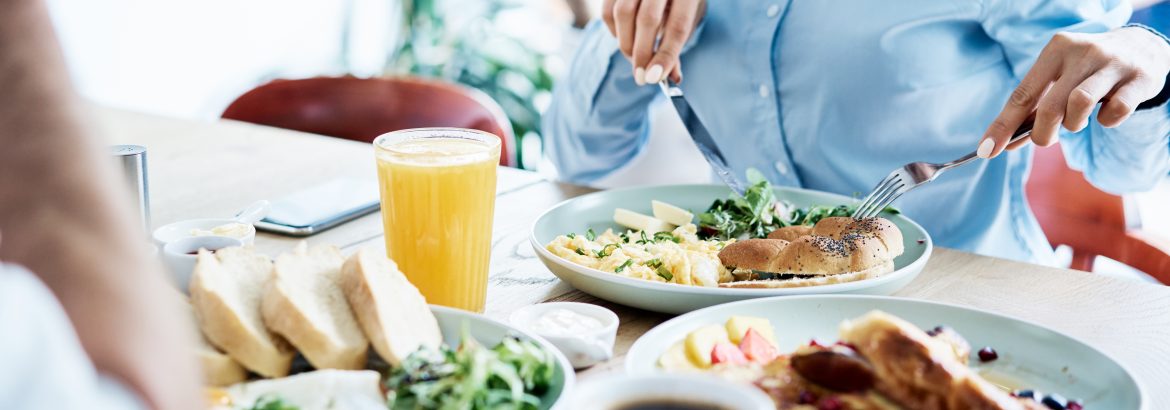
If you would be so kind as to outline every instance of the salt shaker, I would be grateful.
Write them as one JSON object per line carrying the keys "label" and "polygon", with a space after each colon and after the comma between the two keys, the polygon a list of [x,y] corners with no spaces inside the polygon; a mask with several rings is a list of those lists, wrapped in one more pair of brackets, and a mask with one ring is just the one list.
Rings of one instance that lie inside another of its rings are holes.
{"label": "salt shaker", "polygon": [[150,232],[150,218],[149,189],[147,176],[146,147],[135,145],[115,145],[110,147],[111,154],[115,157],[123,171],[132,192],[132,197],[139,211],[139,217],[143,232]]}

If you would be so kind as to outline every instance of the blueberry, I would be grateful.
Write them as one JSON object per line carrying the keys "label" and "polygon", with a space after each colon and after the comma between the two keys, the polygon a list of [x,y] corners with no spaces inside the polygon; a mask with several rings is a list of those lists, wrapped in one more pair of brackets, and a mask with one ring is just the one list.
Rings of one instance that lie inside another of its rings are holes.
{"label": "blueberry", "polygon": [[814,404],[817,400],[817,396],[813,393],[806,390],[802,390],[799,394],[798,400],[798,404]]}
{"label": "blueberry", "polygon": [[1013,395],[1017,397],[1022,398],[1034,399],[1035,397],[1035,392],[1032,390],[1018,390],[1013,393]]}
{"label": "blueberry", "polygon": [[1053,410],[1066,410],[1067,406],[1067,400],[1061,396],[1057,394],[1053,393],[1048,395],[1044,397],[1041,403]]}

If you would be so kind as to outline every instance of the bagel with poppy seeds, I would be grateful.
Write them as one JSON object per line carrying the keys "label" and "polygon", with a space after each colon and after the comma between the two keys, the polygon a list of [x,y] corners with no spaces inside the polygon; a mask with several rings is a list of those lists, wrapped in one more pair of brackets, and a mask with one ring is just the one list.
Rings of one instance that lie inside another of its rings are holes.
{"label": "bagel with poppy seeds", "polygon": [[790,242],[807,235],[811,234],[813,226],[804,225],[795,225],[791,226],[783,227],[773,231],[767,235],[767,239],[775,239],[784,240]]}
{"label": "bagel with poppy seeds", "polygon": [[[882,218],[870,218],[859,220],[843,217],[822,218],[814,227],[786,227],[773,232],[768,239],[750,239],[730,244],[719,253],[720,262],[731,271],[746,275],[750,279],[719,284],[723,287],[761,288],[796,287],[855,281],[878,276],[894,271],[893,259],[904,252],[903,238],[899,229],[891,222]],[[780,278],[766,279],[754,279],[759,271],[772,273]]]}

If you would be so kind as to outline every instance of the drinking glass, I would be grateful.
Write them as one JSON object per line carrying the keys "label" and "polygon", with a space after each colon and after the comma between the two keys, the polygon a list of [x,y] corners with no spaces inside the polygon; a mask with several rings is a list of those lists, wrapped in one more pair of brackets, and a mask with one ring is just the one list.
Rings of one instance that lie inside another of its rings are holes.
{"label": "drinking glass", "polygon": [[422,128],[391,132],[380,136],[374,141],[378,172],[387,254],[430,303],[477,312],[484,311],[491,242],[497,167],[502,149],[499,136],[476,130],[449,128]]}

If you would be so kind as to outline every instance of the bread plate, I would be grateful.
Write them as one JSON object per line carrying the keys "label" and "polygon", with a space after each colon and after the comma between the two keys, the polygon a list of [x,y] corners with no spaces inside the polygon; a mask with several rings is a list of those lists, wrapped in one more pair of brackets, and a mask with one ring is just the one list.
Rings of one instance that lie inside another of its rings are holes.
{"label": "bread plate", "polygon": [[[605,300],[652,311],[677,314],[729,302],[761,297],[808,294],[861,294],[888,295],[905,286],[919,274],[930,256],[933,246],[931,238],[921,226],[901,214],[882,214],[902,230],[905,252],[894,260],[894,271],[879,277],[859,281],[806,287],[751,289],[689,286],[640,280],[577,265],[555,255],[544,247],[559,235],[591,229],[600,232],[610,228],[620,229],[613,221],[614,208],[625,208],[646,213],[652,200],[666,201],[695,213],[704,212],[716,199],[727,198],[731,191],[727,187],[719,185],[671,185],[602,191],[570,199],[553,207],[539,217],[532,228],[530,242],[541,261],[557,276],[579,290]],[[818,191],[781,187],[775,187],[776,197],[800,207],[816,205],[841,205],[856,202],[852,198]]]}
{"label": "bread plate", "polygon": [[1069,336],[1026,321],[975,309],[940,303],[879,296],[849,295],[808,295],[747,300],[698,310],[667,321],[641,336],[627,353],[625,364],[627,373],[638,375],[661,373],[657,361],[664,351],[701,325],[725,322],[732,315],[758,316],[769,320],[774,325],[778,351],[789,352],[813,339],[823,342],[837,341],[839,323],[863,315],[872,310],[880,310],[899,317],[923,329],[944,325],[951,327],[968,340],[974,349],[984,346],[993,346],[1000,356],[995,361],[978,364],[975,369],[986,378],[1014,388],[1024,388],[1057,393],[1080,400],[1086,409],[1135,409],[1148,408],[1145,392],[1124,366],[1100,351]]}

